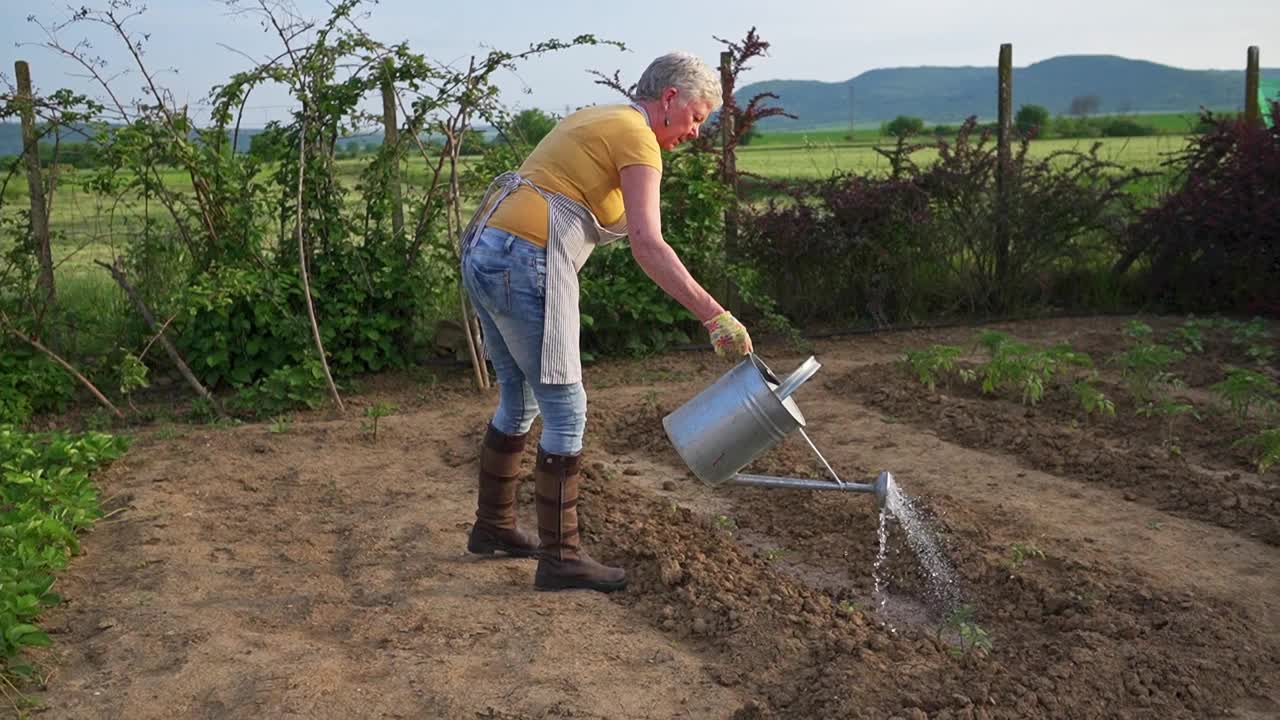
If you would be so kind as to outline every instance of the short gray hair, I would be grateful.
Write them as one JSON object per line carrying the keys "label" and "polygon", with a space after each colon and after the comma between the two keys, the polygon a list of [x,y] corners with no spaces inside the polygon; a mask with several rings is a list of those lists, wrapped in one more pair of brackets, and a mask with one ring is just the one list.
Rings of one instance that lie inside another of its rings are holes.
{"label": "short gray hair", "polygon": [[683,51],[673,51],[659,57],[650,63],[641,76],[636,86],[635,95],[637,100],[658,100],[665,88],[672,87],[695,98],[710,101],[713,109],[719,107],[721,103],[722,86],[718,75],[697,56]]}

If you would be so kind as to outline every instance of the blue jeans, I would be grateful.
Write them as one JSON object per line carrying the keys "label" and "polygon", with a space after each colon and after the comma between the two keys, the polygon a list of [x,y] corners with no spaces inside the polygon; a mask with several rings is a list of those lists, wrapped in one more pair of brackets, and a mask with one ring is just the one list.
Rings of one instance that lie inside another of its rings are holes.
{"label": "blue jeans", "polygon": [[545,318],[546,250],[505,231],[486,227],[466,254],[463,264],[463,284],[477,313],[483,334],[486,353],[496,372],[499,388],[499,404],[492,423],[496,430],[509,435],[526,434],[541,409],[544,416],[540,445],[546,452],[573,456],[581,451],[586,415],[586,397],[582,382],[567,384],[544,384],[540,382],[542,340]]}

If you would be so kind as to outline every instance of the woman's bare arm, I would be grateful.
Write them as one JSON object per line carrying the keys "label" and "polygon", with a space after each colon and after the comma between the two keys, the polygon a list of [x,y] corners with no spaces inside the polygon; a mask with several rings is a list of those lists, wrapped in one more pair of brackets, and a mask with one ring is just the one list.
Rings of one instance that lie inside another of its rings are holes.
{"label": "woman's bare arm", "polygon": [[637,262],[650,278],[669,295],[687,309],[701,322],[705,323],[724,312],[724,308],[694,279],[676,253],[662,237],[659,196],[660,190],[660,172],[654,168],[643,165],[630,165],[620,171],[622,189],[632,253]]}

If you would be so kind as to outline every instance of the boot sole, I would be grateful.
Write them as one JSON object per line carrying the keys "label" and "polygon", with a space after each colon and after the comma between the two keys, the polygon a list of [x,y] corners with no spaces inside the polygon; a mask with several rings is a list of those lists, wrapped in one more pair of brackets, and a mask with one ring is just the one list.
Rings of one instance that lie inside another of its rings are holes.
{"label": "boot sole", "polygon": [[466,549],[469,553],[481,555],[492,555],[502,553],[510,557],[526,559],[538,557],[539,551],[535,549],[523,549],[498,543],[478,542],[470,538]]}
{"label": "boot sole", "polygon": [[610,593],[625,590],[628,581],[624,578],[615,582],[594,582],[570,579],[541,579],[535,578],[535,590],[546,592],[580,589],[585,590],[593,590],[604,593]]}

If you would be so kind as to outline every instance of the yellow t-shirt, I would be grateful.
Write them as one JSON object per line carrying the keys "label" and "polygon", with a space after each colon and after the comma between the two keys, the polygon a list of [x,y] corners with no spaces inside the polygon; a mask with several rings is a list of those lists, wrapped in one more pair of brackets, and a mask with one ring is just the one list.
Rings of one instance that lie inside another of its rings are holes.
{"label": "yellow t-shirt", "polygon": [[[624,209],[619,172],[623,167],[640,164],[662,171],[661,151],[654,134],[639,111],[628,105],[611,105],[587,108],[571,114],[560,122],[541,141],[521,165],[519,173],[539,188],[561,194],[586,206],[603,226],[608,227],[623,219]],[[546,201],[531,188],[521,186],[504,200],[491,216],[488,225],[514,234],[543,247],[547,245],[548,209]]]}

